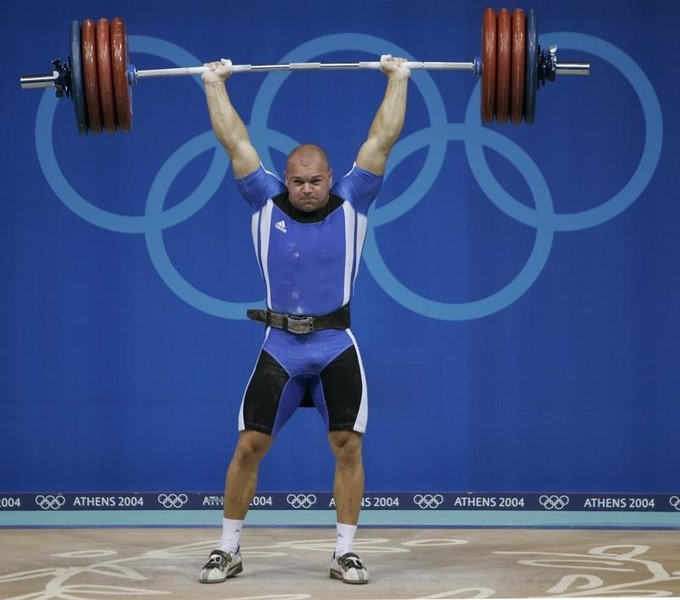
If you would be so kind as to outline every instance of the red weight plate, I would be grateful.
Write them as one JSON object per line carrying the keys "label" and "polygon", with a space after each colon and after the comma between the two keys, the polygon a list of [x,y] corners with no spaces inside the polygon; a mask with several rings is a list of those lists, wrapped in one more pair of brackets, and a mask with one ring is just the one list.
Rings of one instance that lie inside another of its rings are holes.
{"label": "red weight plate", "polygon": [[107,19],[102,18],[97,22],[96,31],[96,41],[99,91],[104,129],[109,133],[115,133],[117,127],[117,123],[113,85],[111,64],[110,41],[110,26]]}
{"label": "red weight plate", "polygon": [[511,17],[510,12],[506,9],[502,9],[498,12],[497,21],[497,66],[495,115],[497,123],[504,124],[507,122],[510,103],[511,61]]}
{"label": "red weight plate", "polygon": [[119,129],[124,132],[130,132],[132,125],[132,96],[128,77],[129,59],[125,26],[123,21],[119,16],[111,20],[111,60],[116,111]]}
{"label": "red weight plate", "polygon": [[512,17],[512,49],[511,72],[510,115],[513,124],[520,124],[523,118],[524,108],[525,76],[526,52],[526,17],[524,11],[518,8],[514,10]]}
{"label": "red weight plate", "polygon": [[482,36],[482,70],[481,93],[481,114],[483,123],[488,124],[492,122],[494,116],[495,106],[495,101],[497,50],[497,22],[495,10],[487,8],[484,13],[483,17]]}
{"label": "red weight plate", "polygon": [[83,70],[84,86],[84,90],[88,117],[89,129],[95,134],[99,134],[102,129],[102,124],[97,67],[96,42],[96,27],[95,22],[91,19],[86,19],[81,26],[81,57]]}

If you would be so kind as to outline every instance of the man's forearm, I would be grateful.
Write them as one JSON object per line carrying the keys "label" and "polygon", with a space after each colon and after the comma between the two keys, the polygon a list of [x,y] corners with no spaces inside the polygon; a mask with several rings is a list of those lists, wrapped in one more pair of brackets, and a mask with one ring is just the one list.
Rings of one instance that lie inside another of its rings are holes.
{"label": "man's forearm", "polygon": [[369,130],[369,137],[375,140],[376,146],[384,152],[388,153],[397,140],[402,130],[405,118],[406,102],[408,86],[408,78],[394,75],[388,81],[384,97]]}
{"label": "man's forearm", "polygon": [[215,83],[205,84],[205,91],[210,119],[214,132],[232,159],[240,144],[249,143],[249,136],[245,125],[231,103],[224,83]]}

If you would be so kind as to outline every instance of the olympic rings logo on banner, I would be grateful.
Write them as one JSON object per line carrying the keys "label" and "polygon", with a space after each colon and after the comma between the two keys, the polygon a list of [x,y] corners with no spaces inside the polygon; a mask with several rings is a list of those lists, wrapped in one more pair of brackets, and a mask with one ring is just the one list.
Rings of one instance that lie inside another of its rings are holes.
{"label": "olympic rings logo on banner", "polygon": [[539,499],[539,503],[544,509],[549,510],[561,510],[565,508],[569,503],[570,499],[567,495],[542,495]]}
{"label": "olympic rings logo on banner", "polygon": [[171,493],[169,494],[159,494],[157,498],[159,503],[166,509],[177,509],[183,507],[188,501],[188,497],[185,493],[177,494]]}
{"label": "olympic rings logo on banner", "polygon": [[60,494],[58,495],[39,495],[35,497],[35,503],[43,510],[59,510],[65,505],[66,501],[65,497]]}
{"label": "olympic rings logo on banner", "polygon": [[316,495],[312,494],[289,494],[286,498],[287,503],[294,509],[308,509],[315,505],[317,501]]}
{"label": "olympic rings logo on banner", "polygon": [[444,501],[444,497],[440,494],[433,495],[431,494],[417,494],[413,496],[413,501],[419,508],[424,510],[429,509],[437,509]]}
{"label": "olympic rings logo on banner", "polygon": [[680,511],[680,497],[676,496],[672,496],[669,500],[671,507],[677,511]]}
{"label": "olympic rings logo on banner", "polygon": [[[371,208],[363,257],[369,271],[380,287],[399,304],[413,312],[429,318],[450,321],[470,320],[490,315],[507,307],[528,291],[540,275],[549,257],[555,232],[576,231],[597,226],[614,218],[638,199],[649,183],[658,165],[663,139],[663,120],[659,101],[653,87],[643,71],[627,54],[602,39],[573,32],[543,34],[560,47],[581,50],[600,57],[619,70],[630,83],[640,102],[645,123],[645,139],[638,166],[623,188],[594,208],[574,213],[558,213],[554,210],[550,188],[537,165],[525,151],[505,136],[480,124],[478,112],[480,84],[474,86],[462,124],[448,122],[442,97],[431,76],[425,71],[414,72],[412,79],[422,95],[430,122],[428,126],[399,140],[392,151],[387,179],[395,166],[421,148],[428,148],[424,164],[413,181],[401,194],[384,205]],[[407,287],[390,270],[379,251],[375,230],[411,210],[428,194],[445,163],[448,141],[463,142],[470,169],[480,188],[492,203],[511,219],[536,229],[533,247],[524,265],[507,285],[486,297],[459,303],[445,303],[428,298]],[[159,276],[176,295],[196,309],[223,318],[245,320],[245,309],[262,301],[237,302],[216,298],[196,288],[182,276],[170,259],[163,238],[163,231],[191,217],[211,200],[229,170],[228,158],[210,130],[198,135],[174,151],[159,170],[149,190],[144,215],[128,216],[108,212],[91,204],[73,188],[61,170],[55,154],[52,128],[57,102],[53,93],[46,91],[41,99],[36,120],[36,148],[43,173],[57,196],[71,211],[93,225],[111,231],[144,235],[148,252]],[[282,132],[269,129],[267,121],[279,89],[290,73],[277,72],[266,75],[253,103],[249,131],[265,165],[271,170],[270,147],[287,155],[299,142]],[[326,35],[302,44],[283,57],[282,62],[303,62],[325,53],[347,49],[364,51],[377,55],[387,52],[408,57],[408,52],[385,39],[364,34],[347,33]],[[485,157],[485,149],[491,149],[509,161],[525,179],[534,201],[533,208],[511,196],[496,178]],[[168,190],[183,168],[192,160],[205,152],[212,152],[212,159],[205,175],[192,193],[169,209],[165,207]],[[164,40],[142,36],[130,36],[129,42],[134,51],[162,57],[177,65],[196,64],[200,61],[181,48]]]}

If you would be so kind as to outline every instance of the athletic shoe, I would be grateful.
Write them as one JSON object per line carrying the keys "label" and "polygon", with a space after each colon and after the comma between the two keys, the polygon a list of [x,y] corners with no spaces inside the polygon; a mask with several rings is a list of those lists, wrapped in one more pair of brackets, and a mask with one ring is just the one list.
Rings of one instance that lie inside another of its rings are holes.
{"label": "athletic shoe", "polygon": [[330,569],[330,578],[337,579],[350,584],[366,584],[369,580],[369,573],[362,563],[360,558],[354,553],[348,552],[339,557],[333,556]]}
{"label": "athletic shoe", "polygon": [[217,549],[212,551],[207,562],[202,568],[199,579],[200,583],[217,583],[225,581],[227,578],[232,577],[239,573],[243,570],[240,548],[235,552],[228,552]]}

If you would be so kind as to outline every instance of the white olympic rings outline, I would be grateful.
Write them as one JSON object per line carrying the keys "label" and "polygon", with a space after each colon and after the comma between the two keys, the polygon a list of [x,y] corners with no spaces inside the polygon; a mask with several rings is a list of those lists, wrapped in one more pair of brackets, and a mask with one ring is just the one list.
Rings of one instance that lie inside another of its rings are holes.
{"label": "white olympic rings outline", "polygon": [[551,495],[541,495],[539,498],[539,504],[547,510],[557,510],[559,511],[563,509],[568,505],[570,500],[567,495],[558,495],[555,494]]}
{"label": "white olympic rings outline", "polygon": [[57,495],[47,494],[49,495],[41,495],[43,494],[35,496],[35,503],[43,510],[59,510],[65,505],[66,501],[65,497],[61,494]]}
{"label": "white olympic rings outline", "polygon": [[188,501],[188,496],[183,493],[178,494],[172,493],[167,494],[163,493],[158,495],[157,500],[164,508],[169,509],[175,509],[182,508]]}
{"label": "white olympic rings outline", "polygon": [[317,502],[317,498],[315,494],[288,494],[286,498],[287,503],[294,509],[308,509],[312,507]]}
{"label": "white olympic rings outline", "polygon": [[413,503],[417,505],[420,509],[424,510],[431,509],[437,509],[444,501],[444,497],[440,494],[415,494],[412,499]]}
{"label": "white olympic rings outline", "polygon": [[[536,281],[549,257],[555,231],[574,231],[599,225],[615,217],[638,199],[651,180],[660,158],[663,136],[663,121],[660,104],[652,85],[640,67],[620,49],[599,38],[572,32],[543,34],[562,48],[579,49],[600,57],[618,69],[628,80],[640,101],[645,121],[645,141],[639,164],[628,182],[617,194],[597,207],[577,213],[555,213],[550,190],[538,167],[528,154],[508,138],[479,124],[478,112],[480,84],[474,86],[463,123],[449,123],[440,93],[430,75],[424,71],[414,72],[412,79],[422,92],[431,125],[399,140],[392,151],[390,170],[415,151],[427,145],[428,151],[423,167],[405,191],[385,205],[371,208],[363,258],[372,276],[385,292],[404,307],[418,314],[435,319],[454,321],[475,319],[498,312],[520,298]],[[378,249],[374,228],[392,221],[414,207],[428,192],[444,163],[447,145],[450,140],[462,141],[473,174],[481,189],[496,207],[515,220],[535,228],[536,234],[531,254],[514,279],[503,288],[485,298],[461,303],[445,303],[421,296],[400,282],[387,266]],[[239,320],[245,319],[245,309],[261,302],[234,302],[215,298],[195,288],[176,270],[165,248],[162,231],[192,216],[212,198],[227,172],[229,161],[210,130],[196,136],[177,149],[159,170],[150,188],[144,216],[128,216],[107,212],[89,203],[70,185],[59,167],[52,138],[52,125],[57,102],[53,93],[46,91],[41,98],[36,119],[35,139],[39,162],[49,184],[63,203],[76,214],[93,225],[116,232],[144,234],[149,255],[160,277],[177,296],[195,308],[218,317]],[[267,118],[277,92],[290,73],[277,72],[268,74],[260,87],[252,108],[249,130],[266,166],[271,165],[270,146],[286,154],[299,143],[283,133],[267,128]],[[408,52],[385,39],[358,33],[326,35],[302,44],[283,57],[282,62],[302,62],[331,51],[346,49],[361,50],[377,55],[387,52],[408,57]],[[509,160],[526,179],[536,205],[532,208],[510,196],[502,187],[491,170],[484,155],[484,147],[492,149]],[[209,150],[213,151],[212,161],[204,178],[191,194],[170,208],[164,208],[167,191],[182,168],[195,157]],[[185,50],[164,40],[142,36],[130,36],[129,44],[135,51],[160,56],[179,65],[200,62]]]}
{"label": "white olympic rings outline", "polygon": [[676,496],[672,496],[669,500],[669,505],[670,503],[671,507],[677,511],[680,511],[680,497]]}

